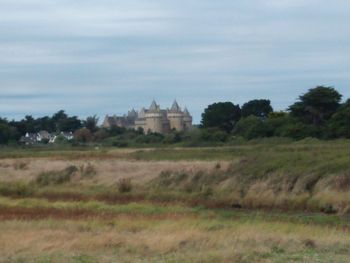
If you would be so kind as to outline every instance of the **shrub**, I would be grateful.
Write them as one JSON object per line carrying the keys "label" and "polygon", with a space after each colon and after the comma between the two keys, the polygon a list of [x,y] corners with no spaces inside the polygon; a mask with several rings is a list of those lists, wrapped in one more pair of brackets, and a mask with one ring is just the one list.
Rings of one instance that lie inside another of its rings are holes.
{"label": "shrub", "polygon": [[303,245],[307,248],[315,249],[317,246],[315,241],[311,239],[307,239],[302,241]]}
{"label": "shrub", "polygon": [[181,136],[182,134],[176,131],[172,131],[172,132],[166,135],[165,135],[163,143],[168,144],[173,144],[178,143],[182,141],[182,137]]}
{"label": "shrub", "polygon": [[116,141],[112,143],[112,146],[120,148],[123,148],[128,147],[128,142],[124,141]]}
{"label": "shrub", "polygon": [[136,143],[145,144],[152,144],[161,143],[163,141],[164,137],[162,134],[156,133],[148,133],[150,134],[143,135],[139,135],[135,140]]}
{"label": "shrub", "polygon": [[80,170],[80,174],[82,178],[89,178],[93,177],[97,174],[97,170],[96,169],[92,164],[88,163],[88,164],[81,165],[79,169]]}
{"label": "shrub", "polygon": [[236,135],[241,136],[246,139],[249,140],[256,138],[269,137],[273,136],[272,135],[272,131],[268,125],[265,120],[262,119],[255,116],[248,116],[250,117],[243,118],[239,121],[237,123],[234,129],[233,133]]}
{"label": "shrub", "polygon": [[120,178],[117,184],[118,190],[120,193],[127,193],[131,192],[132,188],[132,186],[131,179],[129,178],[122,178],[121,180]]}
{"label": "shrub", "polygon": [[223,131],[218,128],[209,128],[205,129],[202,129],[201,132],[201,138],[203,141],[216,142],[226,142],[229,137],[229,135],[227,132]]}
{"label": "shrub", "polygon": [[16,196],[23,197],[30,196],[33,192],[33,186],[30,185],[26,183],[22,182],[18,181],[20,182],[10,183],[4,183],[0,184],[0,195],[7,196]]}
{"label": "shrub", "polygon": [[77,130],[74,134],[74,138],[79,142],[86,143],[91,142],[93,139],[93,135],[90,130],[86,128],[84,128]]}
{"label": "shrub", "polygon": [[42,186],[53,185],[63,184],[71,181],[73,175],[78,171],[78,167],[71,165],[73,166],[69,166],[63,170],[59,171],[52,171],[44,172],[38,175],[35,181],[38,185]]}

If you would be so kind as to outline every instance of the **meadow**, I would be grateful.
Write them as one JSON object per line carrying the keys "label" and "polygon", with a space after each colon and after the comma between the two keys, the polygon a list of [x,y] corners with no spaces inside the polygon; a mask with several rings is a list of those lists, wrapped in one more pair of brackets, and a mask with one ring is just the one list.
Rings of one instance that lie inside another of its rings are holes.
{"label": "meadow", "polygon": [[166,147],[130,149],[92,147],[76,148],[0,148],[0,262],[350,262],[350,141],[342,140],[324,142],[308,139],[300,142],[289,142],[265,140],[223,147],[182,148]]}

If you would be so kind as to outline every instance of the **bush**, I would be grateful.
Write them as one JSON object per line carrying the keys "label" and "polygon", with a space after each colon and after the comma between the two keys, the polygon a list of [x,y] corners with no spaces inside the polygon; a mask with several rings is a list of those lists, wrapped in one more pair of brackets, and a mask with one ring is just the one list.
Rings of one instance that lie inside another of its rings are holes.
{"label": "bush", "polygon": [[139,135],[135,140],[136,143],[145,144],[150,144],[161,143],[163,141],[164,137],[162,134],[156,133],[150,133],[146,135]]}
{"label": "bush", "polygon": [[73,166],[68,166],[68,167],[61,171],[54,171],[44,172],[38,175],[35,181],[38,185],[42,186],[53,185],[63,184],[71,181],[73,175],[78,171],[78,167],[71,165]]}
{"label": "bush", "polygon": [[128,147],[128,143],[125,141],[116,141],[112,143],[112,146],[120,148],[123,148]]}
{"label": "bush", "polygon": [[201,138],[203,141],[218,142],[226,142],[229,137],[229,135],[228,133],[217,128],[208,128],[206,129],[202,129],[201,132]]}
{"label": "bush", "polygon": [[281,134],[280,135],[284,137],[287,137],[299,140],[309,137],[317,138],[321,138],[324,136],[325,130],[323,127],[319,127],[299,122],[291,122],[290,124],[286,125],[282,128],[280,130]]}
{"label": "bush", "polygon": [[332,117],[329,122],[328,124],[328,128],[332,137],[337,138],[342,137],[346,138],[350,138],[350,98],[347,102],[342,105]]}
{"label": "bush", "polygon": [[255,139],[253,138],[271,137],[273,133],[273,132],[268,125],[264,119],[253,116],[248,116],[250,117],[243,118],[237,123],[233,131],[235,135],[241,136],[248,140]]}
{"label": "bush", "polygon": [[81,165],[79,169],[81,177],[84,178],[89,178],[93,177],[97,174],[97,170],[96,169],[92,164],[88,163],[88,164]]}
{"label": "bush", "polygon": [[90,130],[86,128],[84,128],[77,130],[74,134],[74,138],[79,142],[86,143],[91,142],[93,139],[93,135]]}
{"label": "bush", "polygon": [[163,143],[164,142],[166,144],[173,144],[181,142],[182,138],[181,136],[182,134],[176,131],[173,131],[169,134],[165,135]]}
{"label": "bush", "polygon": [[121,180],[120,178],[117,184],[118,190],[120,193],[127,193],[131,192],[132,188],[132,186],[131,179],[129,178],[122,178]]}
{"label": "bush", "polygon": [[4,183],[0,184],[0,195],[7,196],[14,196],[25,197],[30,196],[33,192],[34,191],[33,186],[23,182],[17,182],[13,183]]}

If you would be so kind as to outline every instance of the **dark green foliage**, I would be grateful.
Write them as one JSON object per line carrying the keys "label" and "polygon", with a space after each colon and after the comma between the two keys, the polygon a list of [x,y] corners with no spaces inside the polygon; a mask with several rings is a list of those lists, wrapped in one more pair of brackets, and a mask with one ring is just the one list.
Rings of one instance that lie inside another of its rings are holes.
{"label": "dark green foliage", "polygon": [[171,144],[178,143],[182,141],[182,134],[179,132],[175,131],[171,131],[171,133],[170,133],[166,135],[165,134],[164,140],[163,142],[167,144]]}
{"label": "dark green foliage", "polygon": [[25,116],[25,118],[19,121],[12,121],[8,123],[17,133],[16,138],[17,140],[21,136],[25,135],[27,133],[34,133],[43,130],[53,133],[54,132],[62,132],[60,131],[68,132],[72,131],[73,132],[82,127],[81,121],[76,116],[70,117],[62,110],[56,113],[51,117],[47,116],[40,118],[36,119],[29,115]]}
{"label": "dark green foliage", "polygon": [[9,143],[10,141],[17,140],[20,138],[18,131],[14,126],[7,121],[7,119],[4,119],[0,117],[0,145]]}
{"label": "dark green foliage", "polygon": [[69,166],[63,170],[59,171],[54,171],[44,172],[38,175],[35,181],[36,183],[37,184],[41,186],[56,185],[67,183],[71,181],[72,177],[78,170],[79,169],[75,166]]}
{"label": "dark green foliage", "polygon": [[98,124],[99,118],[95,115],[93,116],[87,117],[86,120],[83,121],[83,125],[84,127],[92,132],[96,132],[98,129]]}
{"label": "dark green foliage", "polygon": [[142,135],[138,136],[135,141],[136,141],[136,143],[144,144],[157,143],[162,143],[164,138],[165,137],[161,134],[157,133],[148,133],[150,134]]}
{"label": "dark green foliage", "polygon": [[125,141],[114,141],[112,144],[112,146],[120,148],[123,148],[128,147],[128,143]]}
{"label": "dark green foliage", "polygon": [[334,138],[344,137],[345,138],[350,138],[350,98],[347,102],[342,105],[332,117],[329,122],[329,126],[330,136]]}
{"label": "dark green foliage", "polygon": [[247,117],[251,115],[264,118],[268,116],[268,114],[272,112],[273,110],[270,100],[262,99],[258,100],[259,99],[253,100],[252,100],[242,105],[242,117]]}
{"label": "dark green foliage", "polygon": [[0,123],[0,144],[4,144],[8,143],[8,142],[11,138],[11,129],[8,125],[4,123]]}
{"label": "dark green foliage", "polygon": [[63,132],[75,131],[81,128],[82,126],[82,122],[76,116],[70,117],[62,110],[53,115],[52,120],[54,123],[54,124],[56,131],[65,131]]}
{"label": "dark green foliage", "polygon": [[209,129],[205,129],[201,130],[201,140],[203,141],[220,142],[224,142],[228,140],[229,134],[226,132],[217,128],[207,128]]}
{"label": "dark green foliage", "polygon": [[318,87],[311,89],[305,94],[299,97],[299,101],[289,107],[292,116],[297,118],[305,123],[314,125],[319,126],[325,124],[325,122],[331,118],[331,117],[336,111],[340,105],[341,97],[342,97],[334,88],[330,87],[318,86]]}
{"label": "dark green foliage", "polygon": [[235,105],[230,102],[220,102],[212,104],[207,107],[202,115],[202,126],[205,128],[211,128],[215,127],[227,132],[231,132],[235,124],[241,117],[241,110],[239,105]]}
{"label": "dark green foliage", "polygon": [[316,138],[320,138],[323,137],[324,131],[323,127],[318,127],[310,124],[306,124],[301,122],[294,121],[282,127],[281,132],[281,136],[286,137],[288,137],[299,140],[310,137]]}
{"label": "dark green foliage", "polygon": [[271,129],[266,121],[260,118],[250,115],[252,116],[250,116],[246,118],[242,118],[236,125],[234,130],[234,134],[239,135],[243,137],[248,140],[255,138],[265,137],[269,137],[273,135],[273,130]]}
{"label": "dark green foliage", "polygon": [[296,120],[290,117],[288,113],[282,112],[274,112],[269,114],[268,118],[265,119],[266,124],[272,132],[274,137],[289,137],[291,136],[287,136],[287,131],[290,126],[295,124]]}

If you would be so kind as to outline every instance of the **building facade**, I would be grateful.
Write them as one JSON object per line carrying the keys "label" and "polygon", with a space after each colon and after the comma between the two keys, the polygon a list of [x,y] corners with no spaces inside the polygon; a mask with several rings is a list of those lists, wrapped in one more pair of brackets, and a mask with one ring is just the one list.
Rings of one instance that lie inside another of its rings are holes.
{"label": "building facade", "polygon": [[115,116],[106,116],[102,126],[105,128],[111,128],[116,126],[121,127],[137,129],[143,129],[147,133],[154,132],[163,134],[172,131],[170,130],[185,131],[192,129],[192,117],[186,107],[183,111],[175,100],[171,108],[169,109],[161,109],[159,105],[154,101],[153,101],[148,109],[142,108],[138,113],[134,110],[129,111],[127,115],[121,117]]}

